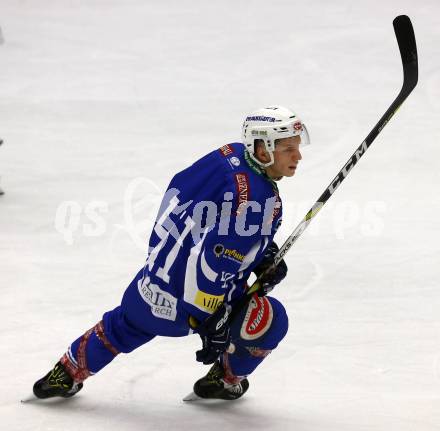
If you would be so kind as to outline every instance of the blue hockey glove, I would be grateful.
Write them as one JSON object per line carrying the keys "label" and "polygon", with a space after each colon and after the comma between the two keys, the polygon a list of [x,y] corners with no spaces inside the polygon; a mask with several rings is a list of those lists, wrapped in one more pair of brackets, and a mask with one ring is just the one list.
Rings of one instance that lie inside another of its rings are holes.
{"label": "blue hockey glove", "polygon": [[214,363],[217,359],[229,346],[231,339],[229,323],[230,319],[231,306],[227,304],[222,304],[217,310],[198,326],[195,330],[200,336],[202,340],[202,349],[196,352],[196,360],[206,365]]}
{"label": "blue hockey glove", "polygon": [[[259,280],[261,287],[257,292],[258,296],[264,296],[268,294],[278,284],[286,277],[288,268],[284,260],[281,260],[277,266],[272,270],[266,274]],[[270,267],[271,267],[274,261],[275,256],[279,250],[279,248],[275,242],[271,242],[265,250],[263,258],[258,265],[254,268],[254,272],[258,277]]]}

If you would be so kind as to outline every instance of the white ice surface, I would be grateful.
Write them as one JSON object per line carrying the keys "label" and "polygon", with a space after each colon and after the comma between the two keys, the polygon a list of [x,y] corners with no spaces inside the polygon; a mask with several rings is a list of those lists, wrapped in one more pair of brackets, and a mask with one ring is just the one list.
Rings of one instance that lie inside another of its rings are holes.
{"label": "white ice surface", "polygon": [[[347,1],[141,1],[0,1],[0,26],[6,43],[0,46],[0,135],[6,142],[0,149],[1,186],[7,193],[0,198],[0,414],[2,430],[221,430],[432,431],[440,429],[440,220],[439,177],[440,137],[440,4],[437,0]],[[207,152],[239,138],[242,118],[250,110],[272,103],[290,106],[303,116],[313,138],[295,177],[280,184],[285,206],[284,225],[277,238],[281,243],[375,124],[401,88],[401,64],[391,22],[401,12],[411,16],[416,32],[420,63],[420,84],[286,258],[290,271],[286,282],[274,292],[288,310],[292,328],[283,343],[250,378],[251,387],[246,397],[235,403],[185,404],[180,400],[207,369],[193,360],[199,344],[197,337],[154,340],[131,354],[121,357],[85,384],[85,389],[71,401],[22,404],[18,400],[30,392],[33,382],[51,367],[70,342],[100,319],[103,312],[117,305],[125,288],[143,263],[155,202],[173,174]],[[81,211],[79,218],[67,217],[66,227],[76,228],[71,239],[62,235],[62,203],[71,200]],[[100,208],[100,230],[92,219],[95,208]]]}

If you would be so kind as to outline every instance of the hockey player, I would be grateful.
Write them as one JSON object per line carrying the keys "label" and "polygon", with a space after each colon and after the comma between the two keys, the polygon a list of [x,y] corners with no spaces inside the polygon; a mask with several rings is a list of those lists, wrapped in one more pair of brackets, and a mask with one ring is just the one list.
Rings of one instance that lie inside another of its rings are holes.
{"label": "hockey player", "polygon": [[119,306],[103,315],[103,319],[73,342],[52,370],[34,384],[33,391],[38,398],[71,397],[81,390],[84,380],[100,371],[120,353],[128,353],[158,336],[178,337],[196,333],[202,338],[202,348],[196,352],[196,360],[205,364],[214,364],[206,376],[195,382],[194,393],[201,398],[238,399],[248,390],[249,383],[247,378],[284,337],[288,328],[288,319],[284,308],[277,299],[265,295],[286,276],[287,268],[284,260],[261,280],[261,289],[234,319],[230,318],[231,307],[245,293],[248,279],[252,272],[259,276],[270,266],[278,249],[273,237],[281,221],[282,209],[276,181],[294,175],[301,157],[299,146],[309,142],[307,130],[301,120],[286,108],[275,106],[258,110],[246,117],[243,126],[243,143],[232,143],[210,153],[173,177],[164,197],[149,242],[149,253],[145,264],[127,288]]}

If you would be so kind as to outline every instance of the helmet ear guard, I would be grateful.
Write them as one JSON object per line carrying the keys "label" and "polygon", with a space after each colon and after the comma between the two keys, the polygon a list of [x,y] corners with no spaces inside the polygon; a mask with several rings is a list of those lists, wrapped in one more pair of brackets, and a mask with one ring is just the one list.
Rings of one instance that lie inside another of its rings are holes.
{"label": "helmet ear guard", "polygon": [[[251,158],[258,164],[262,167],[268,167],[274,163],[274,157],[273,153],[275,150],[275,140],[274,140],[267,136],[268,135],[265,126],[254,126],[250,133],[251,136],[247,144],[245,141],[245,146],[248,151]],[[255,141],[263,140],[265,149],[269,155],[271,161],[264,163],[258,159],[255,154]]]}
{"label": "helmet ear guard", "polygon": [[[263,167],[268,167],[274,163],[273,153],[275,149],[276,140],[296,136],[300,136],[301,140],[301,145],[306,145],[310,144],[309,134],[306,127],[298,117],[291,111],[280,106],[272,106],[274,107],[263,108],[256,111],[247,116],[243,124],[242,132],[243,142],[251,158],[258,164]],[[257,159],[255,155],[255,140],[263,140],[266,150],[270,156],[270,162],[264,163]]]}

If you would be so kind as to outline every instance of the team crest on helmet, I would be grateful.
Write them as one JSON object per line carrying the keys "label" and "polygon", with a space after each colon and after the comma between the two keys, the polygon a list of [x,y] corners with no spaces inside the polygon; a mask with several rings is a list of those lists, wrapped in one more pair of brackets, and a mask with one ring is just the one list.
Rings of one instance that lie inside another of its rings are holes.
{"label": "team crest on helmet", "polygon": [[301,131],[303,128],[302,123],[298,121],[299,122],[295,122],[293,125],[294,130],[297,131]]}

